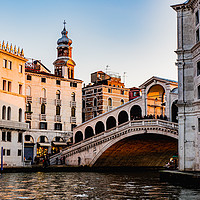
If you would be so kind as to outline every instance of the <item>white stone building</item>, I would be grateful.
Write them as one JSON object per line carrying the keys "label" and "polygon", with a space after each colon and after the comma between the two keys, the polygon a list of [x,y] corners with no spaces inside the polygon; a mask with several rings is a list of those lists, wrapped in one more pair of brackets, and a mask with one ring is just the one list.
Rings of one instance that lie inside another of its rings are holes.
{"label": "white stone building", "polygon": [[25,115],[26,123],[28,123],[30,128],[25,134],[25,138],[24,142],[25,148],[25,158],[28,159],[29,157],[34,158],[35,156],[40,157],[48,153],[55,153],[67,145],[67,143],[72,136],[72,130],[74,127],[82,122],[82,81],[74,78],[74,71],[75,63],[72,59],[72,48],[71,46],[72,42],[68,37],[64,26],[61,37],[57,43],[58,57],[54,63],[55,69],[55,73],[53,74],[38,60],[32,60],[26,63],[25,81],[26,89],[26,110]]}
{"label": "white stone building", "polygon": [[25,62],[27,61],[24,57],[23,50],[17,49],[15,45],[14,49],[11,43],[10,47],[3,42],[2,45],[0,43],[0,147],[3,147],[3,154],[4,164],[8,166],[23,166],[24,157],[23,146],[24,148],[23,139],[23,135],[28,126],[24,121],[25,103]]}
{"label": "white stone building", "polygon": [[177,50],[176,52],[178,56],[177,62],[178,72],[178,80],[179,88],[178,102],[179,134],[179,169],[183,171],[200,171],[200,43],[199,26],[200,28],[199,13],[200,4],[199,0],[189,0],[184,3],[177,5],[171,6],[177,13],[177,27],[178,35]]}

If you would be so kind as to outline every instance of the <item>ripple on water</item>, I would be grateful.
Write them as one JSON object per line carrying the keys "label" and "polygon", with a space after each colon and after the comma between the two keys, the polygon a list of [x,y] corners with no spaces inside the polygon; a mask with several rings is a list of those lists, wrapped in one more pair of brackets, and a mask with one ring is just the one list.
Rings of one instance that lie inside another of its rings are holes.
{"label": "ripple on water", "polygon": [[101,199],[147,199],[186,199],[197,199],[200,195],[200,189],[185,189],[179,186],[175,186],[159,182],[158,173],[151,172],[117,173],[76,173],[58,172],[56,173],[23,173],[3,174],[0,180],[0,199],[49,199],[56,199],[54,200],[63,199]]}

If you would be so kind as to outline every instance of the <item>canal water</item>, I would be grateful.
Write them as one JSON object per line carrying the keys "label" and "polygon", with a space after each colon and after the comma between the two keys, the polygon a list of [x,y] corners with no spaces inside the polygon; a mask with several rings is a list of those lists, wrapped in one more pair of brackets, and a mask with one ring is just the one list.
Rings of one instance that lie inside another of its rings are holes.
{"label": "canal water", "polygon": [[187,199],[191,200],[200,199],[200,189],[187,189],[180,186],[174,186],[165,182],[160,182],[158,172],[149,171],[145,172],[138,172],[106,173],[84,172],[58,172],[44,173],[40,172],[36,173],[9,173],[1,175],[0,180],[0,199],[50,199],[60,200],[61,199],[95,199],[110,200],[127,199],[176,199]]}

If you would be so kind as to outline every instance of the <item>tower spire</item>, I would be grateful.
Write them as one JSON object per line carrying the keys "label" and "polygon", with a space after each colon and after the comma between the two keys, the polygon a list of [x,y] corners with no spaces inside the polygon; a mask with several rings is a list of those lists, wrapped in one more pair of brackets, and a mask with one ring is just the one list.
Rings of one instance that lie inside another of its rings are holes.
{"label": "tower spire", "polygon": [[65,28],[66,23],[65,19],[63,23],[64,25],[64,30]]}

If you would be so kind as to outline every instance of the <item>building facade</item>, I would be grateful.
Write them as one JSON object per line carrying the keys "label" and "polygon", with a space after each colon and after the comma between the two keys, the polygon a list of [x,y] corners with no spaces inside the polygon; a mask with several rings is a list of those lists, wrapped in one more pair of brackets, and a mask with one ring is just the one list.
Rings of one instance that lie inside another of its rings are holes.
{"label": "building facade", "polygon": [[2,44],[0,43],[0,96],[0,147],[3,147],[4,164],[8,166],[22,166],[24,161],[24,144],[23,140],[24,132],[27,130],[28,126],[24,121],[25,103],[25,62],[28,60],[24,58],[23,48],[21,51],[19,48],[17,49],[11,45],[6,44],[6,46],[4,42]]}
{"label": "building facade", "polygon": [[83,102],[82,119],[83,122],[93,118],[99,115],[109,111],[129,101],[129,89],[124,87],[124,83],[121,83],[121,77],[115,74],[107,74],[101,71],[97,71],[97,72],[91,74],[91,83],[82,89],[82,98]]}
{"label": "building facade", "polygon": [[183,171],[200,171],[200,40],[199,29],[200,25],[199,16],[199,8],[200,8],[198,0],[189,0],[184,3],[177,5],[171,7],[177,12],[177,25],[178,37],[177,48],[176,52],[178,56],[177,60],[178,74],[179,93],[178,98],[178,109],[179,131],[179,169]]}
{"label": "building facade", "polygon": [[71,48],[72,41],[68,38],[66,29],[64,27],[61,38],[57,40],[58,48],[57,46],[58,55],[56,60],[54,63],[54,74],[38,60],[31,60],[26,63],[25,81],[26,89],[26,106],[25,119],[28,124],[30,129],[25,133],[25,158],[31,157],[31,158],[44,156],[48,153],[56,153],[66,146],[68,141],[70,142],[69,138],[72,137],[72,131],[74,127],[82,122],[82,81],[74,78],[74,71],[75,63],[72,59],[72,46]]}

